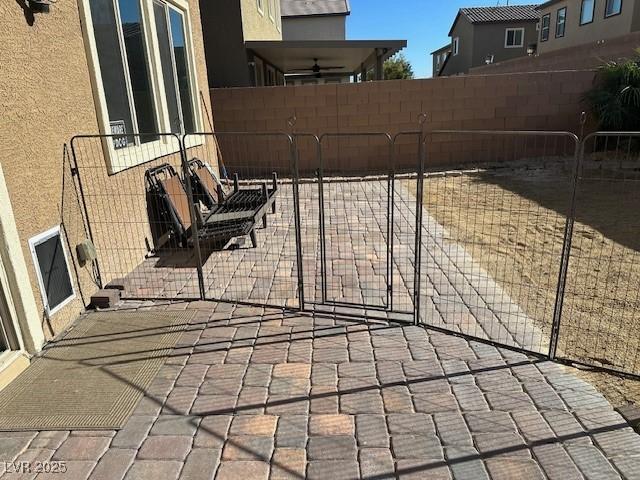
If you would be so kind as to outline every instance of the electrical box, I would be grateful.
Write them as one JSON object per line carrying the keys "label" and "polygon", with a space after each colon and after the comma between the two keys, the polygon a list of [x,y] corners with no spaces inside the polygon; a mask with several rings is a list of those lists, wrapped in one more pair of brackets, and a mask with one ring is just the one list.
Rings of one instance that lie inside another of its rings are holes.
{"label": "electrical box", "polygon": [[78,261],[81,267],[84,267],[88,263],[92,262],[97,259],[97,252],[94,245],[91,241],[87,239],[82,242],[76,246],[76,250]]}

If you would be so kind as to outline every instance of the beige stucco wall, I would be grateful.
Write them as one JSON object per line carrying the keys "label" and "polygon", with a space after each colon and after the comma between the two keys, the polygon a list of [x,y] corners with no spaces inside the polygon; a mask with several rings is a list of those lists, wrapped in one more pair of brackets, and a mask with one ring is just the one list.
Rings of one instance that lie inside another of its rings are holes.
{"label": "beige stucco wall", "polygon": [[[596,1],[594,22],[580,26],[581,0],[563,0],[541,10],[540,17],[550,13],[551,17],[549,40],[538,43],[538,54],[544,54],[559,49],[589,43],[594,43],[633,32],[632,25],[634,21],[635,10],[640,10],[640,8],[635,1],[622,1],[622,14],[608,18],[604,18],[606,1]],[[557,12],[558,10],[567,6],[567,15],[565,37],[555,38]]]}
{"label": "beige stucco wall", "polygon": [[[257,0],[240,0],[241,4],[244,41],[271,40],[282,40],[281,28],[279,27],[278,20],[280,14],[279,5],[279,0],[263,0],[263,12],[258,11]],[[269,15],[269,8],[274,8],[273,20]]]}
{"label": "beige stucco wall", "polygon": [[[68,166],[63,157],[63,147],[73,136],[80,133],[95,134],[99,132],[80,20],[77,0],[53,3],[50,14],[36,14],[33,22],[25,16],[19,2],[9,1],[0,3],[0,61],[2,72],[0,76],[0,129],[3,139],[0,146],[0,157],[13,207],[21,245],[25,258],[33,291],[41,314],[41,323],[46,337],[50,338],[63,330],[85,306],[80,295],[48,321],[44,314],[33,261],[28,246],[28,239],[64,221],[71,248],[85,237],[81,214]],[[102,163],[97,163],[91,171],[94,181],[106,186],[121,185],[132,190],[118,192],[141,198],[144,194],[141,172],[133,170],[108,178]],[[208,84],[205,67],[198,2],[189,2],[199,86],[209,104]],[[108,201],[95,210],[105,226],[93,233],[106,236],[112,244],[125,248],[133,242],[143,243],[143,239],[133,235],[117,234],[107,226],[118,213]],[[96,288],[86,268],[70,268],[78,295],[82,292],[85,302]],[[134,218],[141,228],[146,219],[145,214]],[[122,271],[129,266],[124,261],[120,263]],[[124,181],[124,175],[130,175],[131,181]]]}

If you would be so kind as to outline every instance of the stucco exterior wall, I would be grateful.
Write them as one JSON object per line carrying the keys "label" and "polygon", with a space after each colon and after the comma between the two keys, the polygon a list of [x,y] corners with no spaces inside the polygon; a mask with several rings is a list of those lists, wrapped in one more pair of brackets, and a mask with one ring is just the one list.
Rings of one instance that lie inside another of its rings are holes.
{"label": "stucco exterior wall", "polygon": [[470,74],[485,74],[508,73],[546,71],[595,69],[604,63],[611,60],[619,61],[635,57],[636,51],[640,46],[640,31],[601,42],[593,41],[582,45],[555,50],[541,55],[520,58],[491,65],[486,65],[471,69]]}
{"label": "stucco exterior wall", "polygon": [[[452,40],[457,36],[460,40],[459,55],[451,55],[441,75],[448,75],[467,74],[471,68],[484,65],[487,55],[494,55],[494,62],[500,62],[527,55],[527,46],[537,42],[536,22],[524,22],[481,24],[472,24],[462,15],[456,24],[451,36]],[[507,28],[525,28],[523,46],[518,48],[505,48],[505,37]]]}
{"label": "stucco exterior wall", "polygon": [[[69,169],[69,160],[62,155],[64,147],[74,135],[81,133],[96,134],[99,130],[77,2],[72,0],[54,3],[49,14],[36,14],[34,18],[27,16],[18,2],[1,2],[0,7],[0,59],[2,71],[0,78],[0,102],[2,109],[0,124],[3,140],[0,146],[0,157],[16,220],[19,236],[36,302],[42,316],[40,322],[47,338],[60,333],[80,312],[96,287],[87,269],[69,265],[78,296],[50,319],[45,318],[33,260],[29,250],[28,239],[64,221],[68,242],[71,248],[86,237],[79,206]],[[210,102],[204,56],[198,2],[189,2],[198,79],[206,103]],[[115,234],[113,228],[97,229],[96,234],[105,236],[113,245],[125,248],[124,241],[145,243],[143,238]],[[134,175],[133,170],[109,178],[103,163],[92,170],[93,180],[109,185],[125,175]],[[142,179],[136,176],[134,180],[120,183],[131,190],[119,191],[121,195],[144,195]],[[95,213],[106,223],[117,214],[107,202]],[[133,217],[142,225],[146,220],[146,211],[143,217]],[[71,258],[75,258],[75,252],[70,250]]]}
{"label": "stucco exterior wall", "polygon": [[[580,25],[581,0],[563,0],[541,10],[540,17],[550,13],[551,17],[549,40],[538,43],[538,53],[542,54],[560,49],[608,39],[630,33],[639,27],[640,19],[637,12],[640,8],[638,2],[626,0],[622,2],[622,14],[605,18],[606,1],[596,1],[594,20],[591,24]],[[557,10],[567,7],[566,31],[564,37],[556,38],[555,34],[556,30]]]}
{"label": "stucco exterior wall", "polygon": [[334,16],[315,16],[303,17],[283,18],[283,40],[342,40],[346,39],[346,16],[332,15]]}
{"label": "stucco exterior wall", "polygon": [[242,12],[240,6],[239,0],[224,2],[216,2],[201,0],[200,4],[202,27],[206,58],[206,64],[210,87],[216,88],[230,86],[252,86],[246,49],[244,45]]}
{"label": "stucco exterior wall", "polygon": [[445,67],[442,72],[442,75],[455,75],[467,72],[472,65],[474,49],[474,29],[472,24],[461,16],[451,35],[452,42],[457,36],[459,39],[459,53],[454,55],[452,43],[452,53]]}
{"label": "stucco exterior wall", "polygon": [[444,47],[439,50],[436,51],[431,54],[433,77],[437,76],[439,67],[437,57],[442,56],[442,54],[447,53],[451,54],[451,47],[449,44],[448,46]]}
{"label": "stucco exterior wall", "polygon": [[[263,0],[263,12],[258,11],[257,0],[239,0],[241,5],[244,37],[244,41],[271,40],[282,40],[282,34],[278,23],[278,19],[280,14],[279,5],[279,0]],[[273,20],[269,15],[269,10],[271,4],[276,10],[273,15]]]}
{"label": "stucco exterior wall", "polygon": [[[474,27],[474,50],[472,62],[472,67],[485,64],[487,55],[494,55],[494,62],[500,62],[527,55],[527,49],[528,45],[536,43],[537,39],[536,22],[516,22],[508,24],[479,24]],[[505,38],[507,28],[524,28],[524,33],[523,46],[516,48],[505,48]]]}

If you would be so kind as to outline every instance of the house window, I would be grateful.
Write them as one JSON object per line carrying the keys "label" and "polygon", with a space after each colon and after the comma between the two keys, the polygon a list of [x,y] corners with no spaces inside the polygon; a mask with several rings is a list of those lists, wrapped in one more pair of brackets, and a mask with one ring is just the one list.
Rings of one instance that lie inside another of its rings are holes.
{"label": "house window", "polygon": [[[158,130],[156,120],[156,109],[151,92],[149,61],[146,51],[146,43],[143,35],[139,3],[123,0],[90,0],[90,6],[97,53],[110,126],[106,133],[154,132]],[[127,142],[124,146],[156,140],[154,136],[139,137],[127,137],[118,140]]]}
{"label": "house window", "polygon": [[264,86],[264,65],[261,59],[256,57],[254,60],[255,67],[255,86]]}
{"label": "house window", "polygon": [[605,18],[613,16],[618,15],[621,13],[622,5],[622,0],[606,0],[605,17]]}
{"label": "house window", "polygon": [[187,53],[185,37],[184,17],[179,11],[162,2],[154,1],[154,14],[162,73],[170,124],[172,132],[180,132],[193,133],[195,129],[195,124],[193,108],[193,100],[191,92],[189,74],[189,59]]}
{"label": "house window", "polygon": [[566,22],[566,18],[567,8],[565,7],[557,10],[556,31],[556,38],[560,38],[565,36]]}
{"label": "house window", "polygon": [[551,15],[547,14],[542,17],[541,22],[541,41],[546,41],[549,39],[550,29],[550,21]]}
{"label": "house window", "polygon": [[595,0],[582,0],[581,6],[580,25],[588,24],[593,22],[594,18],[595,4]]}
{"label": "house window", "polygon": [[75,295],[70,275],[68,259],[62,240],[60,227],[56,226],[50,230],[29,240],[30,249],[33,257],[43,302],[47,315],[52,315],[73,299]]}
{"label": "house window", "polygon": [[455,37],[453,40],[453,46],[452,48],[453,52],[453,56],[458,55],[459,51],[459,37]]}
{"label": "house window", "polygon": [[268,86],[274,86],[276,81],[275,76],[275,70],[272,66],[268,65],[266,67],[266,80],[265,85]]}
{"label": "house window", "polygon": [[159,142],[143,152],[172,153],[159,150],[158,145],[168,144],[168,139],[162,139],[152,132],[194,133],[198,128],[199,114],[192,44],[190,38],[188,6],[185,0],[81,0],[81,9],[86,19],[87,48],[92,64],[96,90],[96,97],[102,129],[106,133],[123,134],[113,139],[108,154],[112,173],[132,166],[137,162],[151,160],[139,155],[131,155],[130,147],[139,147],[151,142]]}
{"label": "house window", "polygon": [[524,28],[507,28],[505,35],[505,48],[519,48],[523,47],[524,43]]}

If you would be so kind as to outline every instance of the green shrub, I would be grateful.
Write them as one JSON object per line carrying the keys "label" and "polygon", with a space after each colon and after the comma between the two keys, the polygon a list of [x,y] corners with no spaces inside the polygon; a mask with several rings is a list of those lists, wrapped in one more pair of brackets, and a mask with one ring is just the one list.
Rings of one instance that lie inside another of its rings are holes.
{"label": "green shrub", "polygon": [[585,95],[584,99],[599,123],[599,129],[610,131],[640,131],[640,51],[639,49],[637,58],[623,62],[611,61],[599,68],[595,87]]}

